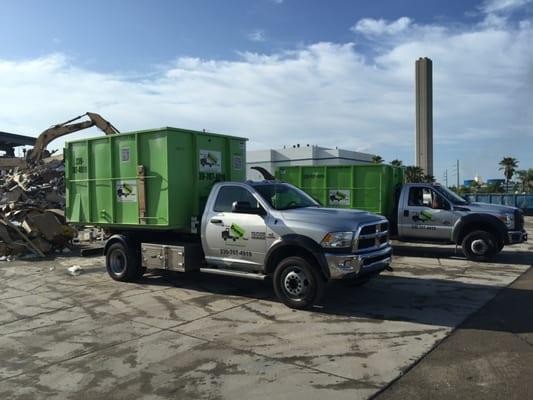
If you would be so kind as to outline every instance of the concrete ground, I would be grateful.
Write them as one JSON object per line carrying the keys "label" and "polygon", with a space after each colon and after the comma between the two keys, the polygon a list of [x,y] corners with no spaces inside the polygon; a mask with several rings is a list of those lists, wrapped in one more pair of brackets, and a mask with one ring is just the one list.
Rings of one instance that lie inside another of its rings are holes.
{"label": "concrete ground", "polygon": [[[455,254],[451,247],[397,245],[393,272],[384,274],[362,287],[330,286],[322,305],[311,311],[297,311],[289,309],[275,300],[269,283],[210,275],[147,275],[142,282],[130,284],[114,282],[106,274],[102,257],[82,258],[72,256],[45,261],[17,261],[0,263],[0,399],[146,398],[151,399],[240,398],[244,399],[303,398],[366,399],[380,392],[409,369],[444,339],[459,325],[525,272],[532,265],[531,245],[508,247],[493,263],[472,263]],[[482,339],[471,340],[481,352],[490,338],[507,334],[508,326],[471,317],[468,321],[471,331]],[[512,359],[495,365],[472,358],[476,373],[472,373],[473,379],[498,368],[513,375]],[[381,394],[398,399],[409,392],[394,388],[416,371],[417,366]],[[80,264],[84,270],[80,276],[68,276],[65,268]],[[531,340],[531,326],[526,324],[520,333],[525,340]],[[427,358],[437,355],[440,345]],[[447,345],[459,331],[442,344]],[[421,384],[415,380],[408,387]],[[460,368],[469,369],[467,362]]]}
{"label": "concrete ground", "polygon": [[446,400],[467,398],[474,399],[526,399],[533,396],[533,268],[529,270],[510,286],[499,293],[489,304],[473,315],[402,378],[395,382],[379,396],[377,400],[400,399],[419,399]]}

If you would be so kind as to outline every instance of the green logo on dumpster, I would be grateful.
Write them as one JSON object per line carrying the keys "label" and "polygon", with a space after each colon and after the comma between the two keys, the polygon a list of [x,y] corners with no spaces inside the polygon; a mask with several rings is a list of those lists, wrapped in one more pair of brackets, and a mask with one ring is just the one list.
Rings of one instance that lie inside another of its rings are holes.
{"label": "green logo on dumpster", "polygon": [[336,189],[338,190],[330,190],[328,193],[328,203],[333,206],[349,206],[350,204],[350,191],[348,190],[342,190]]}
{"label": "green logo on dumpster", "polygon": [[210,172],[221,173],[221,152],[217,151],[209,150],[200,150],[199,155],[199,172]]}

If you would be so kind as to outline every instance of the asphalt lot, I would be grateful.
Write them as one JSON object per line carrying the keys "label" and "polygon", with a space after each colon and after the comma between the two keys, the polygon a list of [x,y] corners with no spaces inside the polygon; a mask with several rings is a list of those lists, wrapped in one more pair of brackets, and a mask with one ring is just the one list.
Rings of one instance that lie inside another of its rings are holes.
{"label": "asphalt lot", "polygon": [[[130,284],[114,282],[106,275],[103,257],[82,258],[73,256],[44,261],[0,262],[0,398],[54,399],[61,398],[233,399],[316,398],[355,399],[372,397],[400,377],[444,339],[460,324],[526,271],[533,262],[530,243],[507,248],[493,263],[473,263],[454,253],[454,247],[414,246],[402,245],[395,248],[394,272],[383,274],[363,287],[330,286],[321,306],[311,311],[292,311],[276,301],[269,283],[211,275],[147,275],[141,283]],[[470,319],[473,330],[496,332],[505,328]],[[66,268],[79,264],[84,270],[80,276],[68,276]],[[528,218],[529,232],[533,220]]]}

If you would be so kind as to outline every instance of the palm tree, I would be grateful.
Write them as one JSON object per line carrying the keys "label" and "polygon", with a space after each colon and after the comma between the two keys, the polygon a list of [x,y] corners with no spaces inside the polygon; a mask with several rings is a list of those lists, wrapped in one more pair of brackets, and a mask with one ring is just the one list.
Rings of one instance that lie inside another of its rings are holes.
{"label": "palm tree", "polygon": [[407,183],[419,183],[423,182],[424,178],[424,172],[422,168],[417,166],[407,166],[405,170],[405,179]]}
{"label": "palm tree", "polygon": [[471,192],[476,193],[478,192],[481,186],[478,181],[475,180],[470,183],[469,188]]}
{"label": "palm tree", "polygon": [[499,163],[500,167],[499,170],[503,170],[504,175],[506,180],[506,192],[508,192],[508,188],[509,182],[514,174],[518,166],[518,162],[516,158],[512,157],[504,157]]}
{"label": "palm tree", "polygon": [[399,167],[403,165],[403,162],[402,161],[398,159],[395,159],[390,162],[390,164],[393,166],[395,166]]}
{"label": "palm tree", "polygon": [[533,168],[529,168],[528,170],[522,170],[516,171],[516,175],[517,175],[521,183],[522,188],[522,192],[529,192],[530,188],[533,187]]}
{"label": "palm tree", "polygon": [[380,164],[384,162],[384,160],[381,156],[377,155],[374,155],[372,158],[372,162],[376,164]]}

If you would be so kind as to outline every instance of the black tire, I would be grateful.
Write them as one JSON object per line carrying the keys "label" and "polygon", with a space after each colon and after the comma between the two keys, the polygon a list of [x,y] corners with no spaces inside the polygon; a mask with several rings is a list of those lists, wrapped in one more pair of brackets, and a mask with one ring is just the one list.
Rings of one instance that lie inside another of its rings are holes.
{"label": "black tire", "polygon": [[493,257],[498,251],[498,242],[494,236],[489,232],[479,230],[481,231],[473,231],[465,236],[462,242],[462,249],[467,259],[474,261],[486,261]]}
{"label": "black tire", "polygon": [[126,246],[120,242],[116,242],[110,246],[106,254],[106,268],[109,275],[113,280],[128,282],[135,281],[141,278],[144,272],[139,262],[140,260],[140,255],[136,248],[132,246]]}
{"label": "black tire", "polygon": [[282,260],[277,266],[274,272],[273,283],[275,293],[279,300],[289,307],[296,309],[303,309],[310,308],[319,301],[323,293],[325,284],[324,279],[319,271],[310,262],[303,258],[299,257],[289,257]]}

